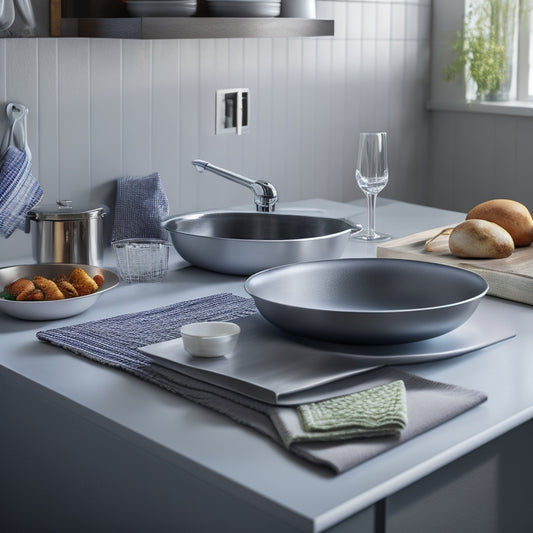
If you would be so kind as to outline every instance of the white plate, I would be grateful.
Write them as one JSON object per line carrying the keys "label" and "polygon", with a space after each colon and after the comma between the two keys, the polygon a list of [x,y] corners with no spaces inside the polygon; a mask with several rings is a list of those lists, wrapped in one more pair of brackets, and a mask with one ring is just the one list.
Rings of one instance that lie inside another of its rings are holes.
{"label": "white plate", "polygon": [[21,278],[27,278],[32,279],[36,274],[52,278],[64,272],[67,276],[75,267],[82,267],[91,277],[100,273],[104,278],[104,283],[94,294],[61,300],[45,301],[16,301],[0,298],[0,311],[16,318],[27,320],[54,320],[69,317],[82,313],[96,303],[101,294],[115,287],[119,282],[118,276],[111,271],[99,267],[87,265],[55,263],[51,264],[38,264],[11,266],[0,269],[0,293],[7,284]]}
{"label": "white plate", "polygon": [[213,16],[228,17],[279,17],[281,9],[281,1],[264,1],[236,0],[230,1],[208,0],[209,13]]}
{"label": "white plate", "polygon": [[126,3],[129,15],[136,17],[185,17],[194,15],[197,7],[197,0],[128,0]]}

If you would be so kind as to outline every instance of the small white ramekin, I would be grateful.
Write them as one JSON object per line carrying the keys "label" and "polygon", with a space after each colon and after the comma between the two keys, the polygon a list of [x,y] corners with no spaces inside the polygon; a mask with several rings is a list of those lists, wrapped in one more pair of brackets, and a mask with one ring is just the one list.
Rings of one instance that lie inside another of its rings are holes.
{"label": "small white ramekin", "polygon": [[198,322],[185,325],[181,327],[181,334],[185,350],[193,356],[202,357],[217,357],[230,355],[233,351],[237,343],[240,332],[240,327],[236,324],[229,322]]}

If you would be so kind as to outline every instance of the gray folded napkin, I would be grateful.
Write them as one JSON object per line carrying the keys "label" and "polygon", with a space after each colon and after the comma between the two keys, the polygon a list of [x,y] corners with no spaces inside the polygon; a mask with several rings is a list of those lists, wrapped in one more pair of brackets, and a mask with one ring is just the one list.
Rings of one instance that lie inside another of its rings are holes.
{"label": "gray folded napkin", "polygon": [[[216,411],[269,437],[289,451],[311,462],[327,466],[337,473],[341,473],[454,417],[486,400],[486,396],[480,392],[442,383],[434,382],[388,366],[349,378],[353,394],[385,386],[378,395],[396,398],[398,404],[374,402],[381,405],[382,413],[395,428],[392,435],[334,440],[309,439],[308,432],[302,425],[298,406],[284,407],[271,405],[196,379],[158,365],[137,349],[143,346],[172,339],[182,325],[193,321],[210,320],[233,320],[257,312],[251,299],[225,293],[179,303],[151,310],[37,332],[37,338],[98,362],[121,369],[192,401]],[[338,409],[338,403],[323,404],[303,408],[312,411],[315,416],[323,408]],[[405,405],[402,397],[397,381],[402,381],[405,389]],[[405,427],[405,406],[409,421]]]}
{"label": "gray folded napkin", "polygon": [[150,175],[138,177],[132,176],[122,177],[117,180],[117,188],[112,236],[113,241],[132,238],[146,238],[167,239],[167,233],[161,226],[162,221],[169,215],[169,206],[168,199],[164,191],[161,178],[158,172]]}

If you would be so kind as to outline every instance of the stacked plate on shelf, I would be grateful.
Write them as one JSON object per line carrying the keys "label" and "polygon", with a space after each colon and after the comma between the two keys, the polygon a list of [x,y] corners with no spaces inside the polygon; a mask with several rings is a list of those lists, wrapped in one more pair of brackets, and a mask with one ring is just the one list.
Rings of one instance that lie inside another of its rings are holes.
{"label": "stacked plate on shelf", "polygon": [[221,17],[279,17],[281,9],[281,0],[268,1],[260,0],[207,0],[210,15]]}
{"label": "stacked plate on shelf", "polygon": [[130,16],[137,17],[185,17],[194,15],[197,8],[197,0],[127,0],[126,5]]}

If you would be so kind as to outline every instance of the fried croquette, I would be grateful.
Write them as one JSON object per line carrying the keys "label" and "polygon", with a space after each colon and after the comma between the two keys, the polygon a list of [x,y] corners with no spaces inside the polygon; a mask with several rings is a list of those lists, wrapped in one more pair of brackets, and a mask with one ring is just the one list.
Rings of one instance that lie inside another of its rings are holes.
{"label": "fried croquette", "polygon": [[104,282],[104,277],[100,274],[96,274],[93,279],[88,275],[86,271],[79,267],[74,269],[68,278],[66,274],[59,274],[51,280],[43,276],[34,276],[33,280],[26,278],[20,278],[5,286],[4,291],[12,298],[19,301],[59,300],[92,294],[98,290]]}
{"label": "fried croquette", "polygon": [[34,288],[20,294],[16,299],[18,301],[41,301],[45,300],[45,296],[44,292],[40,289],[34,287]]}
{"label": "fried croquette", "polygon": [[65,299],[65,297],[56,284],[56,283],[49,279],[42,276],[34,276],[33,280],[36,287],[42,290],[45,296],[45,300],[58,300]]}
{"label": "fried croquette", "polygon": [[94,293],[98,290],[98,284],[83,269],[78,267],[73,270],[70,275],[68,281],[74,286],[77,291],[79,296],[82,296]]}
{"label": "fried croquette", "polygon": [[4,290],[16,298],[21,294],[30,290],[35,289],[35,285],[30,279],[24,278],[20,278],[5,286]]}
{"label": "fried croquette", "polygon": [[62,273],[53,278],[53,281],[57,284],[62,281],[67,281],[67,275],[64,273]]}
{"label": "fried croquette", "polygon": [[79,296],[79,295],[76,289],[72,284],[65,280],[60,280],[56,282],[56,285],[66,298],[71,298]]}

